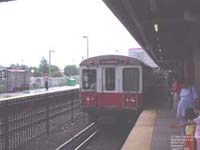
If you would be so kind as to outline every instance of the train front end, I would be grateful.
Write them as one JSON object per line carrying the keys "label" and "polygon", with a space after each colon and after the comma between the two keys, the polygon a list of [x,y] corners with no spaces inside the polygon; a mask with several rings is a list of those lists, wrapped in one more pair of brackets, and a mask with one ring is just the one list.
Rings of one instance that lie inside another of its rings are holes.
{"label": "train front end", "polygon": [[81,102],[82,109],[87,112],[91,116],[94,118],[105,117],[111,116],[111,118],[117,116],[128,117],[126,116],[132,115],[140,111],[142,107],[143,103],[142,82],[142,66],[134,59],[129,57],[123,56],[116,56],[110,55],[112,56],[100,56],[88,59],[84,61],[80,67],[80,72]]}

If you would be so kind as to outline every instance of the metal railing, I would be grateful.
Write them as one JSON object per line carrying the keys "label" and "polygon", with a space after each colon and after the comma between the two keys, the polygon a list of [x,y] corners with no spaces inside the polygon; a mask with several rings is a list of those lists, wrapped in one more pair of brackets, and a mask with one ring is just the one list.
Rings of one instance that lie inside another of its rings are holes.
{"label": "metal railing", "polygon": [[74,112],[80,108],[79,93],[79,89],[75,89],[73,90],[68,90],[53,92],[49,92],[40,94],[36,94],[25,96],[13,98],[7,98],[0,101],[0,150],[12,150],[23,149],[23,146],[32,140],[44,134],[49,135],[50,131],[56,127],[65,123],[68,121],[73,121],[74,117]]}

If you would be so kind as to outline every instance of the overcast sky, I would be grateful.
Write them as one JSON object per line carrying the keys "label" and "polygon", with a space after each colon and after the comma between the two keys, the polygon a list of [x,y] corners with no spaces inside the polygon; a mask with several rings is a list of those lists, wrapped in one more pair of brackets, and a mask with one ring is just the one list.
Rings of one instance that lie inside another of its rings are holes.
{"label": "overcast sky", "polygon": [[71,64],[79,64],[83,56],[86,57],[86,39],[82,38],[86,34],[89,38],[89,55],[93,56],[105,54],[117,54],[115,50],[119,50],[119,54],[128,55],[128,49],[140,47],[134,39],[101,0],[15,0],[17,1],[0,3],[0,65],[8,66],[12,63],[25,64],[29,66],[38,66],[42,57],[45,57],[48,61],[48,52],[50,49],[56,51],[52,55],[52,64],[62,67]]}

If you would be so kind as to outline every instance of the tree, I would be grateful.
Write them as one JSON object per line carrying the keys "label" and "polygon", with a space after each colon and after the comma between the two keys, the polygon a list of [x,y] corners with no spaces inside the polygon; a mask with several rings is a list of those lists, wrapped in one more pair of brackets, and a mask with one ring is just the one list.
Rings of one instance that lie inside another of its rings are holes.
{"label": "tree", "polygon": [[20,67],[20,65],[18,64],[12,64],[11,63],[10,68],[15,69],[19,69]]}
{"label": "tree", "polygon": [[27,65],[23,64],[21,65],[21,69],[28,70],[29,68]]}
{"label": "tree", "polygon": [[40,72],[39,68],[35,67],[30,67],[31,76],[34,77],[40,77],[44,75],[42,74],[44,73]]}
{"label": "tree", "polygon": [[16,64],[12,64],[11,63],[10,68],[15,69],[19,69],[28,70],[30,68],[26,65],[22,64],[23,65]]}
{"label": "tree", "polygon": [[44,73],[48,73],[49,66],[47,60],[43,57],[40,62],[39,69],[40,72]]}
{"label": "tree", "polygon": [[59,77],[63,76],[59,69],[59,67],[54,65],[51,65],[51,76],[54,77]]}
{"label": "tree", "polygon": [[67,76],[78,75],[79,70],[76,65],[69,65],[65,66],[64,70],[64,74]]}

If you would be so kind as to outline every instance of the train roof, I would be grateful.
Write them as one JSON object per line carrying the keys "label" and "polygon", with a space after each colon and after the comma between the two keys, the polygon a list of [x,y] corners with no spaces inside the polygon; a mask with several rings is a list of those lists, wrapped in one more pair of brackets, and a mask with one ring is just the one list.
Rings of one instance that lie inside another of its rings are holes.
{"label": "train roof", "polygon": [[4,67],[5,68],[1,67],[0,70],[0,71],[4,71],[15,72],[26,72],[28,70],[20,69],[15,69]]}
{"label": "train roof", "polygon": [[92,57],[82,61],[80,64],[80,66],[86,66],[91,65],[89,66],[105,65],[137,65],[146,66],[150,68],[153,68],[145,64],[139,60],[135,58],[127,56],[121,55],[100,55],[102,56],[98,56]]}
{"label": "train roof", "polygon": [[9,69],[6,71],[13,72],[26,72],[26,70],[23,70],[19,69],[21,70],[15,69]]}

